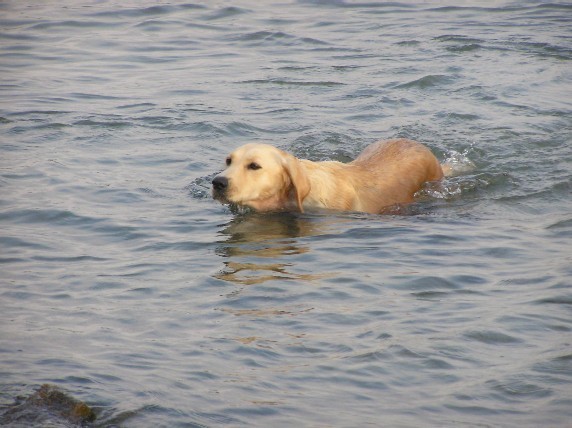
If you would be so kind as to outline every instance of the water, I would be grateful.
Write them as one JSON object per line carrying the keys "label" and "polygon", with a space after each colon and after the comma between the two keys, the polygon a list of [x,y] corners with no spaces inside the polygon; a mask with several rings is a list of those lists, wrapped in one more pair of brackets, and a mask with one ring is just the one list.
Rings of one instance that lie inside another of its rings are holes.
{"label": "water", "polygon": [[[555,1],[375,2],[327,1],[263,2],[246,1],[200,3],[117,1],[4,2],[0,7],[1,133],[0,414],[10,409],[16,397],[30,395],[44,383],[56,385],[94,409],[101,427],[284,426],[368,426],[566,427],[572,419],[572,149],[572,3]],[[373,140],[403,136],[424,142],[442,159],[456,162],[458,175],[418,193],[418,202],[392,217],[349,213],[237,215],[210,198],[209,181],[222,169],[227,152],[249,141],[267,141],[304,158],[350,160]],[[0,416],[5,426],[35,426],[43,413],[33,409],[19,418]],[[70,421],[56,420],[49,426],[69,426]]]}

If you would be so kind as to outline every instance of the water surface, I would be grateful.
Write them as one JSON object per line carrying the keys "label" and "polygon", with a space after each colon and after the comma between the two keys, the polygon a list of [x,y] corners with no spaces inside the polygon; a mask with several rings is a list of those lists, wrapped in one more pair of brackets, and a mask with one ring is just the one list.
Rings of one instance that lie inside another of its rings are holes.
{"label": "water surface", "polygon": [[[44,383],[54,384],[93,407],[98,417],[93,426],[149,427],[236,426],[369,426],[566,427],[572,418],[572,148],[572,3],[556,1],[378,2],[327,1],[261,2],[247,1],[202,3],[125,1],[8,2],[0,5],[0,407],[3,415],[18,396],[30,395]],[[417,202],[396,215],[380,216],[352,213],[237,215],[210,198],[210,180],[222,169],[226,153],[249,141],[266,141],[306,159],[349,161],[375,139],[405,137],[425,142],[441,160],[454,161],[460,174],[419,193]],[[0,417],[4,426],[33,426],[33,413]]]}

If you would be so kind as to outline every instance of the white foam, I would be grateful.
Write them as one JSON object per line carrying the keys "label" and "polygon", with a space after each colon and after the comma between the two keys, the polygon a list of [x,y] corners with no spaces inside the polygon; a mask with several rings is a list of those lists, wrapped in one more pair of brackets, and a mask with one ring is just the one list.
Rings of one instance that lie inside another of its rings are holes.
{"label": "white foam", "polygon": [[446,177],[452,177],[468,173],[474,171],[476,168],[475,164],[470,160],[468,156],[468,152],[473,148],[471,146],[462,152],[458,152],[454,150],[448,150],[446,159],[443,161],[442,166]]}

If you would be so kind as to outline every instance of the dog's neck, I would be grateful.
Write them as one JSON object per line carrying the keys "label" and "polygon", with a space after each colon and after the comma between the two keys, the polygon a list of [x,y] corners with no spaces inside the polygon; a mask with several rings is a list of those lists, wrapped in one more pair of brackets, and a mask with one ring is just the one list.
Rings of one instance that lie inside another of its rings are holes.
{"label": "dog's neck", "polygon": [[343,181],[342,176],[338,173],[342,170],[352,166],[335,161],[314,162],[306,160],[301,161],[310,183],[310,191],[303,201],[303,207],[308,210],[329,208],[327,209],[350,210],[354,209],[354,200],[355,190],[352,183],[347,181]]}

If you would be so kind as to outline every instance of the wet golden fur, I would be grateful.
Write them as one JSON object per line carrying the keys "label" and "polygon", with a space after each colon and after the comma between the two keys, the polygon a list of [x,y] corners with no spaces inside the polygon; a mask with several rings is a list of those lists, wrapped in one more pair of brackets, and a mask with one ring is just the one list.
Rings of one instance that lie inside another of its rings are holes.
{"label": "wet golden fur", "polygon": [[395,139],[375,143],[369,146],[353,161],[346,164],[335,161],[315,162],[299,159],[270,145],[253,143],[240,147],[227,157],[227,168],[213,180],[213,196],[224,203],[230,203],[250,207],[258,211],[300,210],[325,209],[379,213],[391,206],[412,202],[414,195],[425,182],[440,180],[443,176],[443,169],[433,154],[423,144],[405,139]]}

